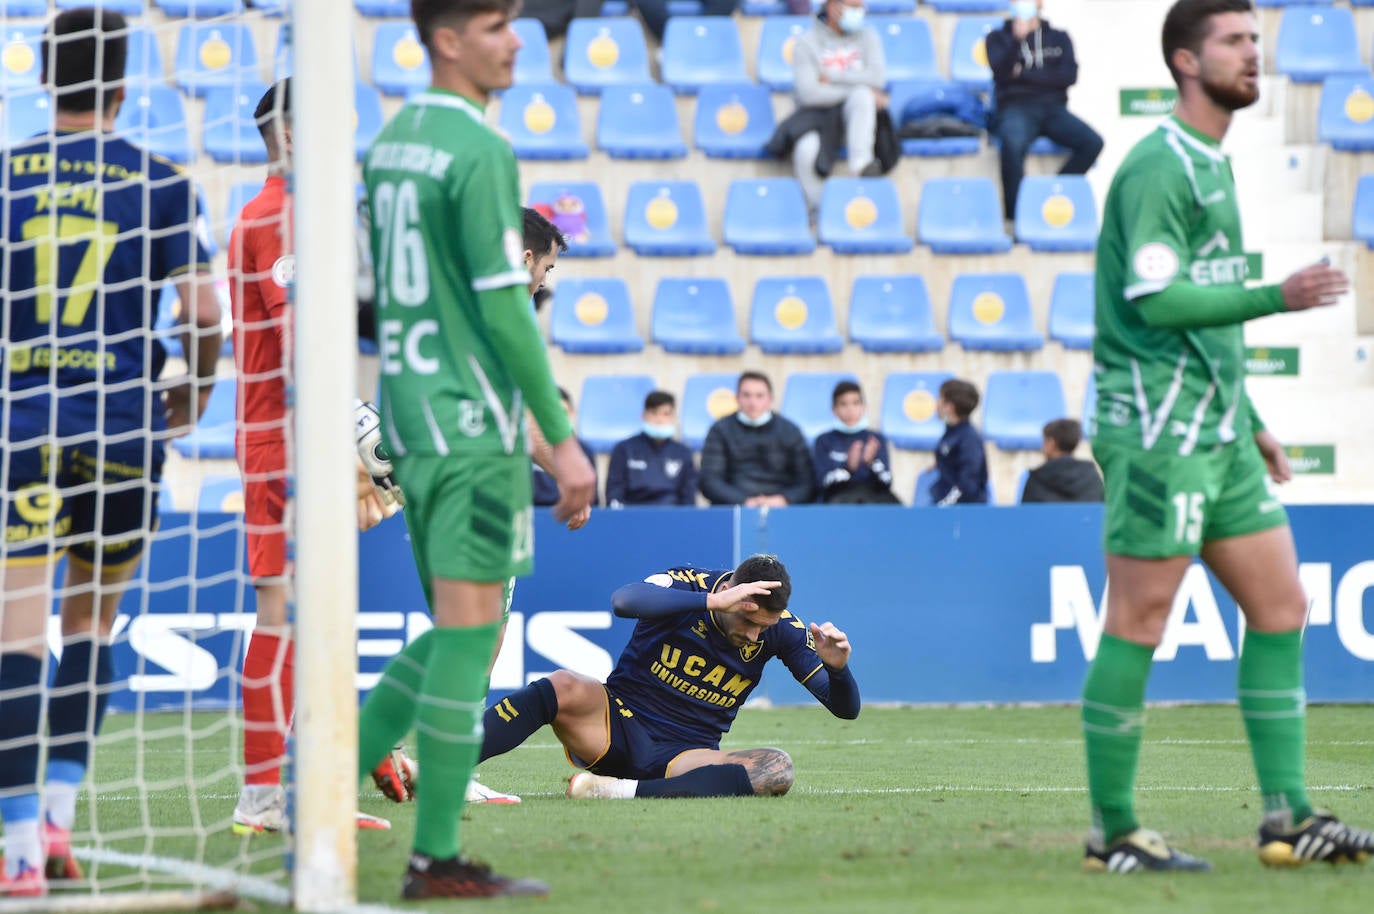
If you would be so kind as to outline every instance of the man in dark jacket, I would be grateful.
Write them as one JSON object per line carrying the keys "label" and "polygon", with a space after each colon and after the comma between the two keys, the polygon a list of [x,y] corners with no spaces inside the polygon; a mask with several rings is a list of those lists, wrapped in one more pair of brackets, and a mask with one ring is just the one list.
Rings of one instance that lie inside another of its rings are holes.
{"label": "man in dark jacket", "polygon": [[702,449],[699,482],[700,491],[713,504],[740,504],[750,507],[776,506],[812,502],[814,495],[813,469],[810,451],[803,433],[794,423],[772,412],[773,394],[770,379],[760,372],[747,371],[740,374],[737,386],[738,411],[715,422],[709,430]]}
{"label": "man in dark jacket", "polygon": [[1047,460],[1043,465],[1029,473],[1021,498],[1021,503],[1044,502],[1102,502],[1104,498],[1103,480],[1093,461],[1078,459],[1072,456],[1081,440],[1081,426],[1078,421],[1065,418],[1051,421],[1044,426],[1042,451]]}
{"label": "man in dark jacket", "polygon": [[938,475],[930,490],[932,503],[939,507],[961,504],[984,504],[988,502],[988,476],[984,441],[968,419],[980,401],[980,395],[972,383],[957,378],[942,382],[937,400],[937,411],[946,424],[946,431],[937,445],[936,464]]}
{"label": "man in dark jacket", "polygon": [[691,449],[674,438],[676,427],[675,397],[666,391],[656,390],[646,395],[643,414],[643,431],[616,444],[611,454],[606,485],[606,502],[609,508],[620,508],[629,505],[679,505],[690,506],[695,504],[697,475]]}
{"label": "man in dark jacket", "polygon": [[1016,198],[1024,171],[1024,159],[1033,141],[1041,135],[1070,150],[1070,156],[1060,174],[1083,174],[1096,161],[1104,142],[1092,128],[1067,110],[1067,89],[1077,81],[1077,67],[1071,39],[1065,31],[1053,28],[1040,16],[1043,0],[1012,0],[1011,15],[1000,29],[987,34],[985,42],[987,58],[993,75],[995,111],[992,131],[999,141],[1005,216],[1014,219]]}

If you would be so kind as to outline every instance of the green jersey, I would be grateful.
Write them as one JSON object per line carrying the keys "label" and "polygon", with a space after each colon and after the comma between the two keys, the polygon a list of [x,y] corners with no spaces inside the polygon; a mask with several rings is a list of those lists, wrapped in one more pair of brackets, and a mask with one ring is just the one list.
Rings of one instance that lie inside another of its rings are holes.
{"label": "green jersey", "polygon": [[[1231,165],[1216,141],[1170,117],[1132,149],[1116,173],[1106,199],[1096,261],[1094,361],[1097,402],[1095,437],[1111,443],[1182,455],[1251,434],[1254,416],[1244,389],[1244,346],[1241,320],[1211,318],[1198,302],[1225,290],[1252,298],[1256,315],[1283,309],[1278,287],[1244,290],[1247,270]],[[1168,289],[1172,293],[1170,321],[1151,320],[1144,303]]]}
{"label": "green jersey", "polygon": [[385,126],[370,149],[363,170],[371,214],[371,244],[375,267],[384,437],[395,457],[512,454],[525,449],[523,411],[527,403],[551,444],[572,433],[550,373],[543,343],[529,307],[518,180],[514,155],[508,143],[484,124],[481,108],[458,95],[433,88],[412,100]]}

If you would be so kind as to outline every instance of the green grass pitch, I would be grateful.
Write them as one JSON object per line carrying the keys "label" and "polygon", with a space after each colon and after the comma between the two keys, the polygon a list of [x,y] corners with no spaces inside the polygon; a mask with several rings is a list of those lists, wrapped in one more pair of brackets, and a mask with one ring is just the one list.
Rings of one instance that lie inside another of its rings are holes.
{"label": "green grass pitch", "polygon": [[[1217,865],[1212,875],[1094,877],[1079,871],[1087,808],[1076,707],[1037,708],[869,708],[854,722],[838,721],[821,708],[745,709],[725,746],[779,746],[792,753],[798,783],[784,798],[650,801],[569,801],[562,793],[570,769],[547,729],[515,752],[480,766],[484,783],[525,797],[522,806],[469,807],[462,822],[466,850],[508,874],[540,877],[553,887],[549,899],[489,902],[504,912],[892,912],[925,911],[1047,912],[1368,911],[1374,899],[1374,865],[1267,872],[1253,855],[1259,803],[1238,713],[1231,707],[1151,708],[1141,768],[1139,807],[1143,822]],[[141,855],[189,858],[203,841],[205,860],[282,881],[279,838],[235,839],[227,829],[238,784],[228,763],[234,749],[223,715],[148,715],[143,728],[166,734],[133,751],[129,718],[111,718],[96,766],[103,797],[93,811],[83,803],[78,824],[97,820],[102,834],[124,836],[101,846],[106,859],[130,863]],[[1374,826],[1374,708],[1365,706],[1313,707],[1310,719],[1309,779],[1316,799],[1356,825]],[[390,804],[367,787],[360,808],[392,819],[394,831],[360,833],[359,897],[373,911],[404,908],[398,894],[413,824],[413,807]],[[143,880],[128,866],[107,862],[99,868],[102,886]],[[468,911],[481,902],[425,903],[426,911]],[[262,913],[284,910],[259,896],[244,907]],[[140,836],[145,820],[164,832],[152,843]],[[194,772],[198,802],[190,803],[184,779]],[[155,785],[144,803],[131,780]]]}

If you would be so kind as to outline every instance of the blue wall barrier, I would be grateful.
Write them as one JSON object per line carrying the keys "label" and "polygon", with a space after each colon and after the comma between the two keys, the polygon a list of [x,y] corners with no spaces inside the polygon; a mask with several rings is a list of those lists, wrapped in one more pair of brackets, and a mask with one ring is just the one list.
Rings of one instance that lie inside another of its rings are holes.
{"label": "blue wall barrier", "polygon": [[[806,621],[833,621],[854,643],[853,669],[868,702],[979,702],[1074,701],[1099,635],[1104,592],[1100,506],[1039,505],[1011,508],[802,507],[771,511],[722,509],[635,509],[597,512],[586,529],[569,533],[542,511],[536,521],[537,571],[518,585],[505,647],[493,672],[492,689],[498,696],[563,666],[603,678],[630,635],[633,623],[612,617],[608,596],[617,587],[679,562],[725,568],[754,551],[777,552],[794,577],[793,612]],[[129,687],[114,693],[113,707],[221,707],[236,699],[234,680],[253,621],[253,592],[243,576],[243,544],[237,517],[170,515],[147,558],[148,588],[131,593],[121,606],[116,662]],[[1307,688],[1313,701],[1374,701],[1374,541],[1351,533],[1374,528],[1374,506],[1299,506],[1290,509],[1311,608],[1307,640]],[[1231,701],[1241,628],[1236,605],[1204,568],[1195,564],[1185,580],[1149,687],[1150,700]],[[388,658],[430,625],[402,523],[397,518],[360,537],[359,689],[369,689]],[[756,694],[779,704],[812,701],[781,665],[773,664]]]}

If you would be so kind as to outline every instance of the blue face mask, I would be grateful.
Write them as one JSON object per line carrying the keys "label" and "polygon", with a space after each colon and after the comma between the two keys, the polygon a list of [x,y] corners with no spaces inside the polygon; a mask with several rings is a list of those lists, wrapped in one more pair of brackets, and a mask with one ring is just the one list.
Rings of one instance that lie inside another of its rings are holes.
{"label": "blue face mask", "polygon": [[750,427],[759,427],[771,421],[773,414],[771,411],[766,411],[756,419],[752,419],[741,411],[735,414],[738,421],[743,424]]}
{"label": "blue face mask", "polygon": [[863,27],[865,19],[865,8],[859,7],[845,6],[841,12],[838,25],[841,32],[848,34],[853,34],[859,31]]}
{"label": "blue face mask", "polygon": [[1013,0],[1010,4],[1010,11],[1012,16],[1018,20],[1027,21],[1035,18],[1038,14],[1037,3],[1033,0]]}
{"label": "blue face mask", "polygon": [[835,426],[836,430],[848,434],[856,434],[865,431],[869,428],[869,422],[867,417],[863,417],[858,422],[853,425],[848,425],[837,419]]}
{"label": "blue face mask", "polygon": [[642,430],[645,435],[656,440],[667,440],[673,437],[675,429],[674,425],[666,425],[644,422],[642,426]]}

